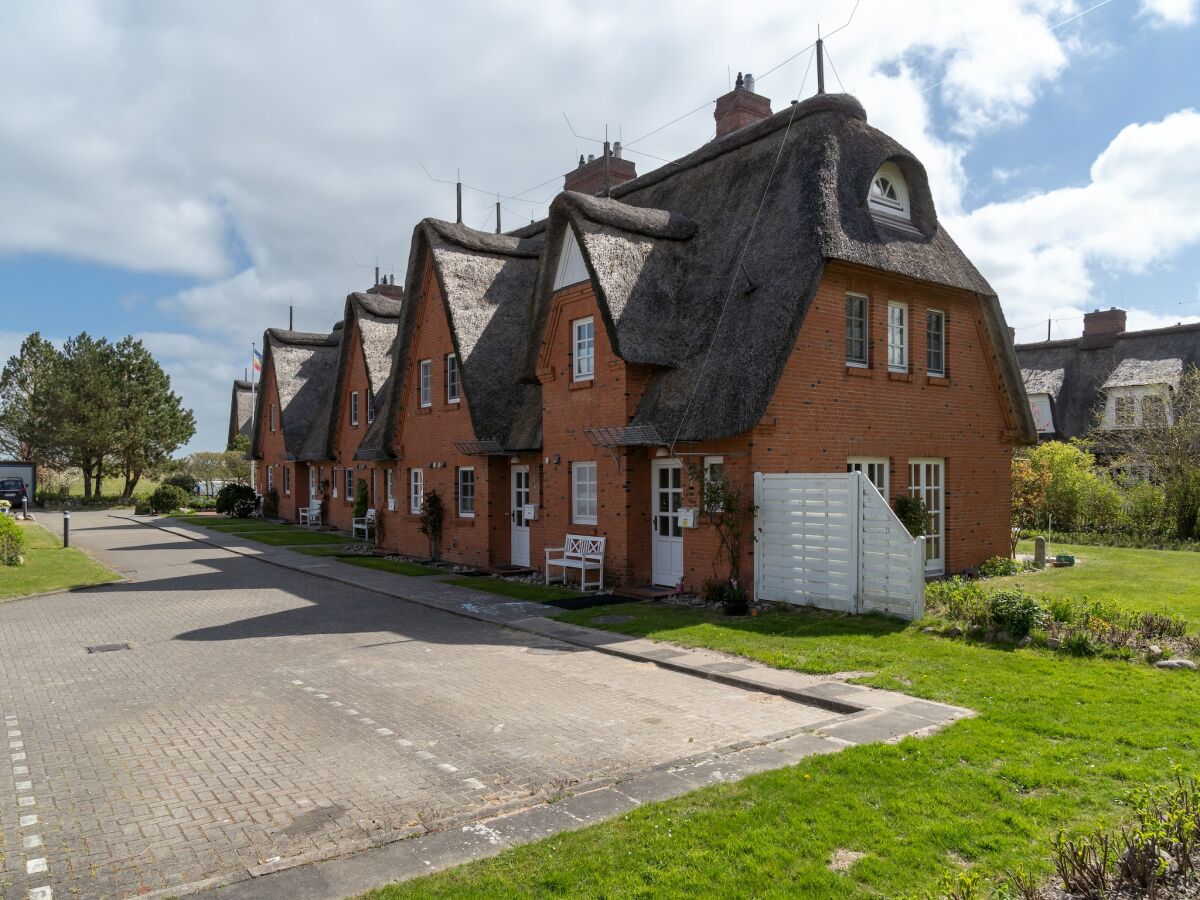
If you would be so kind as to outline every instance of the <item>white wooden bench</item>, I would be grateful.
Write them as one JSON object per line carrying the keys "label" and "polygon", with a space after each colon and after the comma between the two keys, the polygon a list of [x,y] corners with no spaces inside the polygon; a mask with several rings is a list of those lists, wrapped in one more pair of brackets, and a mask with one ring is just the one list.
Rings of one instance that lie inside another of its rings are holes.
{"label": "white wooden bench", "polygon": [[589,590],[587,572],[592,571],[598,572],[598,581],[592,586],[598,591],[603,591],[604,571],[604,559],[606,538],[581,535],[566,534],[565,546],[545,549],[545,577],[547,586],[551,583],[551,566],[562,568],[561,576],[555,580],[566,584],[567,569],[579,569],[581,590]]}
{"label": "white wooden bench", "polygon": [[361,529],[364,539],[369,539],[370,532],[374,530],[376,521],[376,510],[370,507],[366,512],[365,516],[352,519],[352,537],[356,537]]}
{"label": "white wooden bench", "polygon": [[309,507],[300,509],[299,512],[299,524],[302,526],[317,526],[321,525],[321,507],[319,503],[311,503]]}

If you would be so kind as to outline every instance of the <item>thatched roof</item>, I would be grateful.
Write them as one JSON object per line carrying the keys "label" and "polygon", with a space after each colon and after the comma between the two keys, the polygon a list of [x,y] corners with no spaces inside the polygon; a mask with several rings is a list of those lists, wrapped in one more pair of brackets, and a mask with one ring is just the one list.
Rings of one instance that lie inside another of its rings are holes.
{"label": "thatched roof", "polygon": [[[520,360],[520,377],[529,384],[536,381],[536,359],[547,322],[558,258],[567,229],[573,230],[592,279],[606,330],[616,352],[627,361],[656,366],[631,425],[651,427],[666,439],[701,440],[734,435],[750,429],[761,419],[789,356],[827,261],[841,260],[978,294],[1020,438],[1030,443],[1037,439],[1005,321],[994,291],[938,223],[924,168],[904,147],[868,125],[861,105],[849,95],[819,95],[704,146],[690,155],[613,189],[610,200],[563,192],[551,205],[544,253]],[[872,216],[866,204],[870,183],[880,164],[895,163],[906,178],[912,206],[912,231],[885,226]]]}
{"label": "thatched roof", "polygon": [[231,397],[231,406],[227,445],[231,445],[238,436],[250,436],[251,432],[254,409],[254,387],[250,381],[238,379],[233,382]]}
{"label": "thatched roof", "polygon": [[[269,328],[264,334],[263,372],[265,384],[267,374],[273,371],[279,394],[279,425],[283,429],[286,458],[297,459],[307,436],[321,413],[335,376],[342,330],[340,321],[330,334],[308,333]],[[261,444],[262,419],[269,404],[259,402],[256,409],[251,456],[262,459],[263,454]]]}
{"label": "thatched roof", "polygon": [[531,449],[540,446],[540,388],[535,384],[519,384],[513,360],[526,333],[525,322],[543,243],[536,239],[482,232],[463,226],[426,218],[414,231],[405,286],[406,301],[402,309],[387,415],[377,415],[374,428],[369,429],[357,457],[370,459],[391,456],[394,427],[407,386],[404,382],[412,356],[411,344],[419,311],[417,301],[426,258],[430,258],[462,373],[464,393],[476,439],[495,442],[507,450]]}
{"label": "thatched roof", "polygon": [[[377,413],[386,407],[399,319],[403,305],[401,300],[378,293],[355,292],[346,297],[342,335],[355,334],[363,358]],[[334,441],[344,395],[348,366],[354,344],[349,340],[341,340],[334,378],[298,454],[298,458],[307,461],[326,461],[334,458]]]}
{"label": "thatched roof", "polygon": [[1103,399],[1105,390],[1118,387],[1167,385],[1174,387],[1185,369],[1200,365],[1200,323],[1149,330],[1119,333],[1101,346],[1088,347],[1080,338],[1018,345],[1016,351],[1023,370],[1028,376],[1025,386],[1029,394],[1046,393],[1051,396],[1057,434],[1063,437],[1083,436],[1092,427],[1096,410]]}

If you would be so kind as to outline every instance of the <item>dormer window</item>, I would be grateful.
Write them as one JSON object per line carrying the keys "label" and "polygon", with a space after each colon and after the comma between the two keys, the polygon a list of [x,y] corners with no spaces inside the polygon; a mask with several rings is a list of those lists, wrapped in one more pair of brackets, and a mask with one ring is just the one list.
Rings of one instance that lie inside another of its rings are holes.
{"label": "dormer window", "polygon": [[868,199],[870,210],[874,214],[894,219],[911,220],[908,190],[899,168],[893,163],[885,163],[876,173],[872,181]]}

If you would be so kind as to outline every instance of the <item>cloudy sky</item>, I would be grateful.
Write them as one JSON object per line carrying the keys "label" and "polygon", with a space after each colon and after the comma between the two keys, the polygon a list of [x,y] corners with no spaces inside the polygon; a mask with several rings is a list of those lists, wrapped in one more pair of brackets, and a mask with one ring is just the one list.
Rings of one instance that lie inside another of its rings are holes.
{"label": "cloudy sky", "polygon": [[1083,309],[1118,304],[1131,310],[1131,327],[1200,320],[1200,34],[1198,0],[1044,0],[981,3],[826,0],[819,2],[454,2],[225,0],[126,2],[0,0],[0,358],[7,358],[25,333],[140,335],[162,360],[200,425],[191,450],[223,446],[230,380],[243,374],[251,343],[268,326],[286,326],[291,303],[299,330],[328,330],[349,291],[370,286],[375,264],[402,279],[413,225],[423,216],[454,218],[454,188],[428,177],[465,181],[467,224],[492,227],[495,193],[503,194],[505,228],[542,216],[564,173],[605,134],[623,139],[642,173],[712,138],[712,103],[738,70],[752,71],[776,108],[816,90],[808,48],[819,26],[830,37],[827,87],[857,94],[873,122],[909,147],[927,166],[941,220],[997,289],[1020,340],[1067,336],[1079,333]]}

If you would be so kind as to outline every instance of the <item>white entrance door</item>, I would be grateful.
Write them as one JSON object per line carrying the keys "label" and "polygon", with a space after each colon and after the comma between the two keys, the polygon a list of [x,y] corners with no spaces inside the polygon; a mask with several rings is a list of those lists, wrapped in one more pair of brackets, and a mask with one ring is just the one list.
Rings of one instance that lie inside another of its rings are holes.
{"label": "white entrance door", "polygon": [[683,540],[678,513],[682,503],[682,463],[676,459],[652,462],[652,580],[654,584],[674,587],[683,579]]}
{"label": "white entrance door", "polygon": [[529,501],[529,468],[525,466],[512,466],[511,471],[511,500],[512,504],[511,517],[511,564],[521,566],[528,566],[530,561],[530,529],[524,515],[524,507]]}
{"label": "white entrance door", "polygon": [[308,469],[308,478],[309,500],[310,506],[319,503],[318,492],[318,472],[316,467],[310,466]]}
{"label": "white entrance door", "polygon": [[910,476],[910,496],[920,498],[928,509],[932,522],[930,533],[925,540],[925,575],[942,575],[945,570],[944,537],[944,459],[913,459],[909,462]]}

